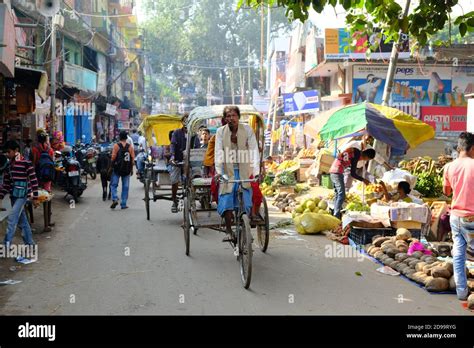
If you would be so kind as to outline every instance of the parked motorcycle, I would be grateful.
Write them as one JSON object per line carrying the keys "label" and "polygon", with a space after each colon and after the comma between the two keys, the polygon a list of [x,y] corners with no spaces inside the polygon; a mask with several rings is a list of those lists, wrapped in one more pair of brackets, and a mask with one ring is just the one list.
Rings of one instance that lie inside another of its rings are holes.
{"label": "parked motorcycle", "polygon": [[90,175],[92,180],[95,180],[97,176],[97,163],[98,151],[94,147],[87,144],[80,144],[75,147],[75,155],[86,175]]}
{"label": "parked motorcycle", "polygon": [[56,152],[56,161],[57,165],[58,175],[56,182],[61,189],[66,192],[66,198],[71,195],[75,202],[81,197],[84,191],[87,187],[87,174],[85,174],[81,168],[79,161],[75,158],[71,156],[69,152],[64,151],[62,152]]}

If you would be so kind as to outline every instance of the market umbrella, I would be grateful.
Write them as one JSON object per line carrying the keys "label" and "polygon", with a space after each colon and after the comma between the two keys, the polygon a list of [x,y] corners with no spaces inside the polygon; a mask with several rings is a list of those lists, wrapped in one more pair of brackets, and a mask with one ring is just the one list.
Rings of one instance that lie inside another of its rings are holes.
{"label": "market umbrella", "polygon": [[365,131],[376,139],[381,141],[395,148],[400,149],[414,148],[426,141],[434,138],[435,132],[433,128],[427,124],[397,109],[365,102],[347,106],[339,110],[335,111],[321,130],[319,134],[322,140],[332,140],[347,137]]}
{"label": "market umbrella", "polygon": [[328,121],[330,117],[334,114],[334,112],[339,110],[343,108],[342,107],[338,107],[333,109],[319,113],[315,116],[312,120],[305,124],[304,129],[304,134],[314,139],[319,139],[319,133],[323,127]]}

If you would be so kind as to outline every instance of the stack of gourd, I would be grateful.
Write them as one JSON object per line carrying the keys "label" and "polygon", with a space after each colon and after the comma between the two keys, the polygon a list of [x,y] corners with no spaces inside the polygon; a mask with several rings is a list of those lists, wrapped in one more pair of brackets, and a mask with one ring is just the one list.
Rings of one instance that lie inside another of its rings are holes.
{"label": "stack of gourd", "polygon": [[[430,250],[431,254],[427,254],[421,251],[415,251],[410,255],[407,253],[411,243],[419,242],[417,239],[413,238],[408,230],[404,229],[398,229],[396,235],[392,237],[374,237],[373,243],[366,248],[367,253],[374,257],[385,265],[394,269],[414,281],[425,286],[428,291],[435,292],[441,292],[451,290],[455,290],[456,286],[454,281],[453,272],[453,264],[450,262],[444,262],[437,259],[435,250]],[[474,287],[474,279],[469,279],[468,284],[472,290]],[[474,275],[467,272],[469,277],[474,278]]]}

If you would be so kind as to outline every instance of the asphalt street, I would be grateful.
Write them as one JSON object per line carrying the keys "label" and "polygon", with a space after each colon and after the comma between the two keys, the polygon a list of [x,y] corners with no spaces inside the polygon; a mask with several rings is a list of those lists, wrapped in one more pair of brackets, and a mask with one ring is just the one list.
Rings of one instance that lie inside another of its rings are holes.
{"label": "asphalt street", "polygon": [[[334,246],[325,236],[299,236],[290,230],[273,231],[267,254],[257,249],[254,254],[252,283],[248,291],[242,287],[238,264],[228,244],[222,243],[223,234],[210,230],[199,230],[198,236],[191,236],[191,255],[185,256],[181,213],[172,215],[168,201],[151,202],[151,221],[146,221],[143,186],[133,176],[129,202],[130,209],[110,211],[110,201],[102,202],[99,180],[91,181],[81,201],[71,208],[58,191],[53,204],[53,219],[57,224],[51,233],[34,234],[39,247],[39,260],[35,263],[21,266],[10,259],[0,259],[0,279],[22,280],[19,284],[0,287],[0,313],[27,315],[139,315],[238,314],[343,315],[444,315],[469,314],[452,295],[434,295],[401,278],[382,274],[375,270],[380,266],[355,254],[344,257],[328,257],[327,246]],[[42,215],[38,212],[36,219],[40,222]]]}

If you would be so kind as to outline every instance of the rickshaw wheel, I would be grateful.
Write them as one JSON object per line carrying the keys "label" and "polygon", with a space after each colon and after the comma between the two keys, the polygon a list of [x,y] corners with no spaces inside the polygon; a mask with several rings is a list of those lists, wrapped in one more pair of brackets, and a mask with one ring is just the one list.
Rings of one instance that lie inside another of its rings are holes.
{"label": "rickshaw wheel", "polygon": [[261,214],[264,219],[264,223],[262,224],[257,225],[257,237],[259,246],[262,252],[266,252],[269,242],[269,219],[268,208],[267,203],[265,197],[263,199],[263,204],[260,209]]}
{"label": "rickshaw wheel", "polygon": [[190,244],[190,221],[189,212],[188,197],[184,197],[183,221],[183,225],[185,242],[185,252],[187,256],[189,256]]}
{"label": "rickshaw wheel", "polygon": [[241,279],[245,289],[249,288],[251,280],[252,268],[252,236],[251,232],[250,221],[247,215],[243,214],[240,228],[242,229],[238,235],[239,255],[239,259],[241,275]]}
{"label": "rickshaw wheel", "polygon": [[147,220],[150,220],[150,198],[149,194],[150,186],[150,180],[147,178],[146,177],[144,187],[145,185],[145,198],[144,198],[146,209]]}

